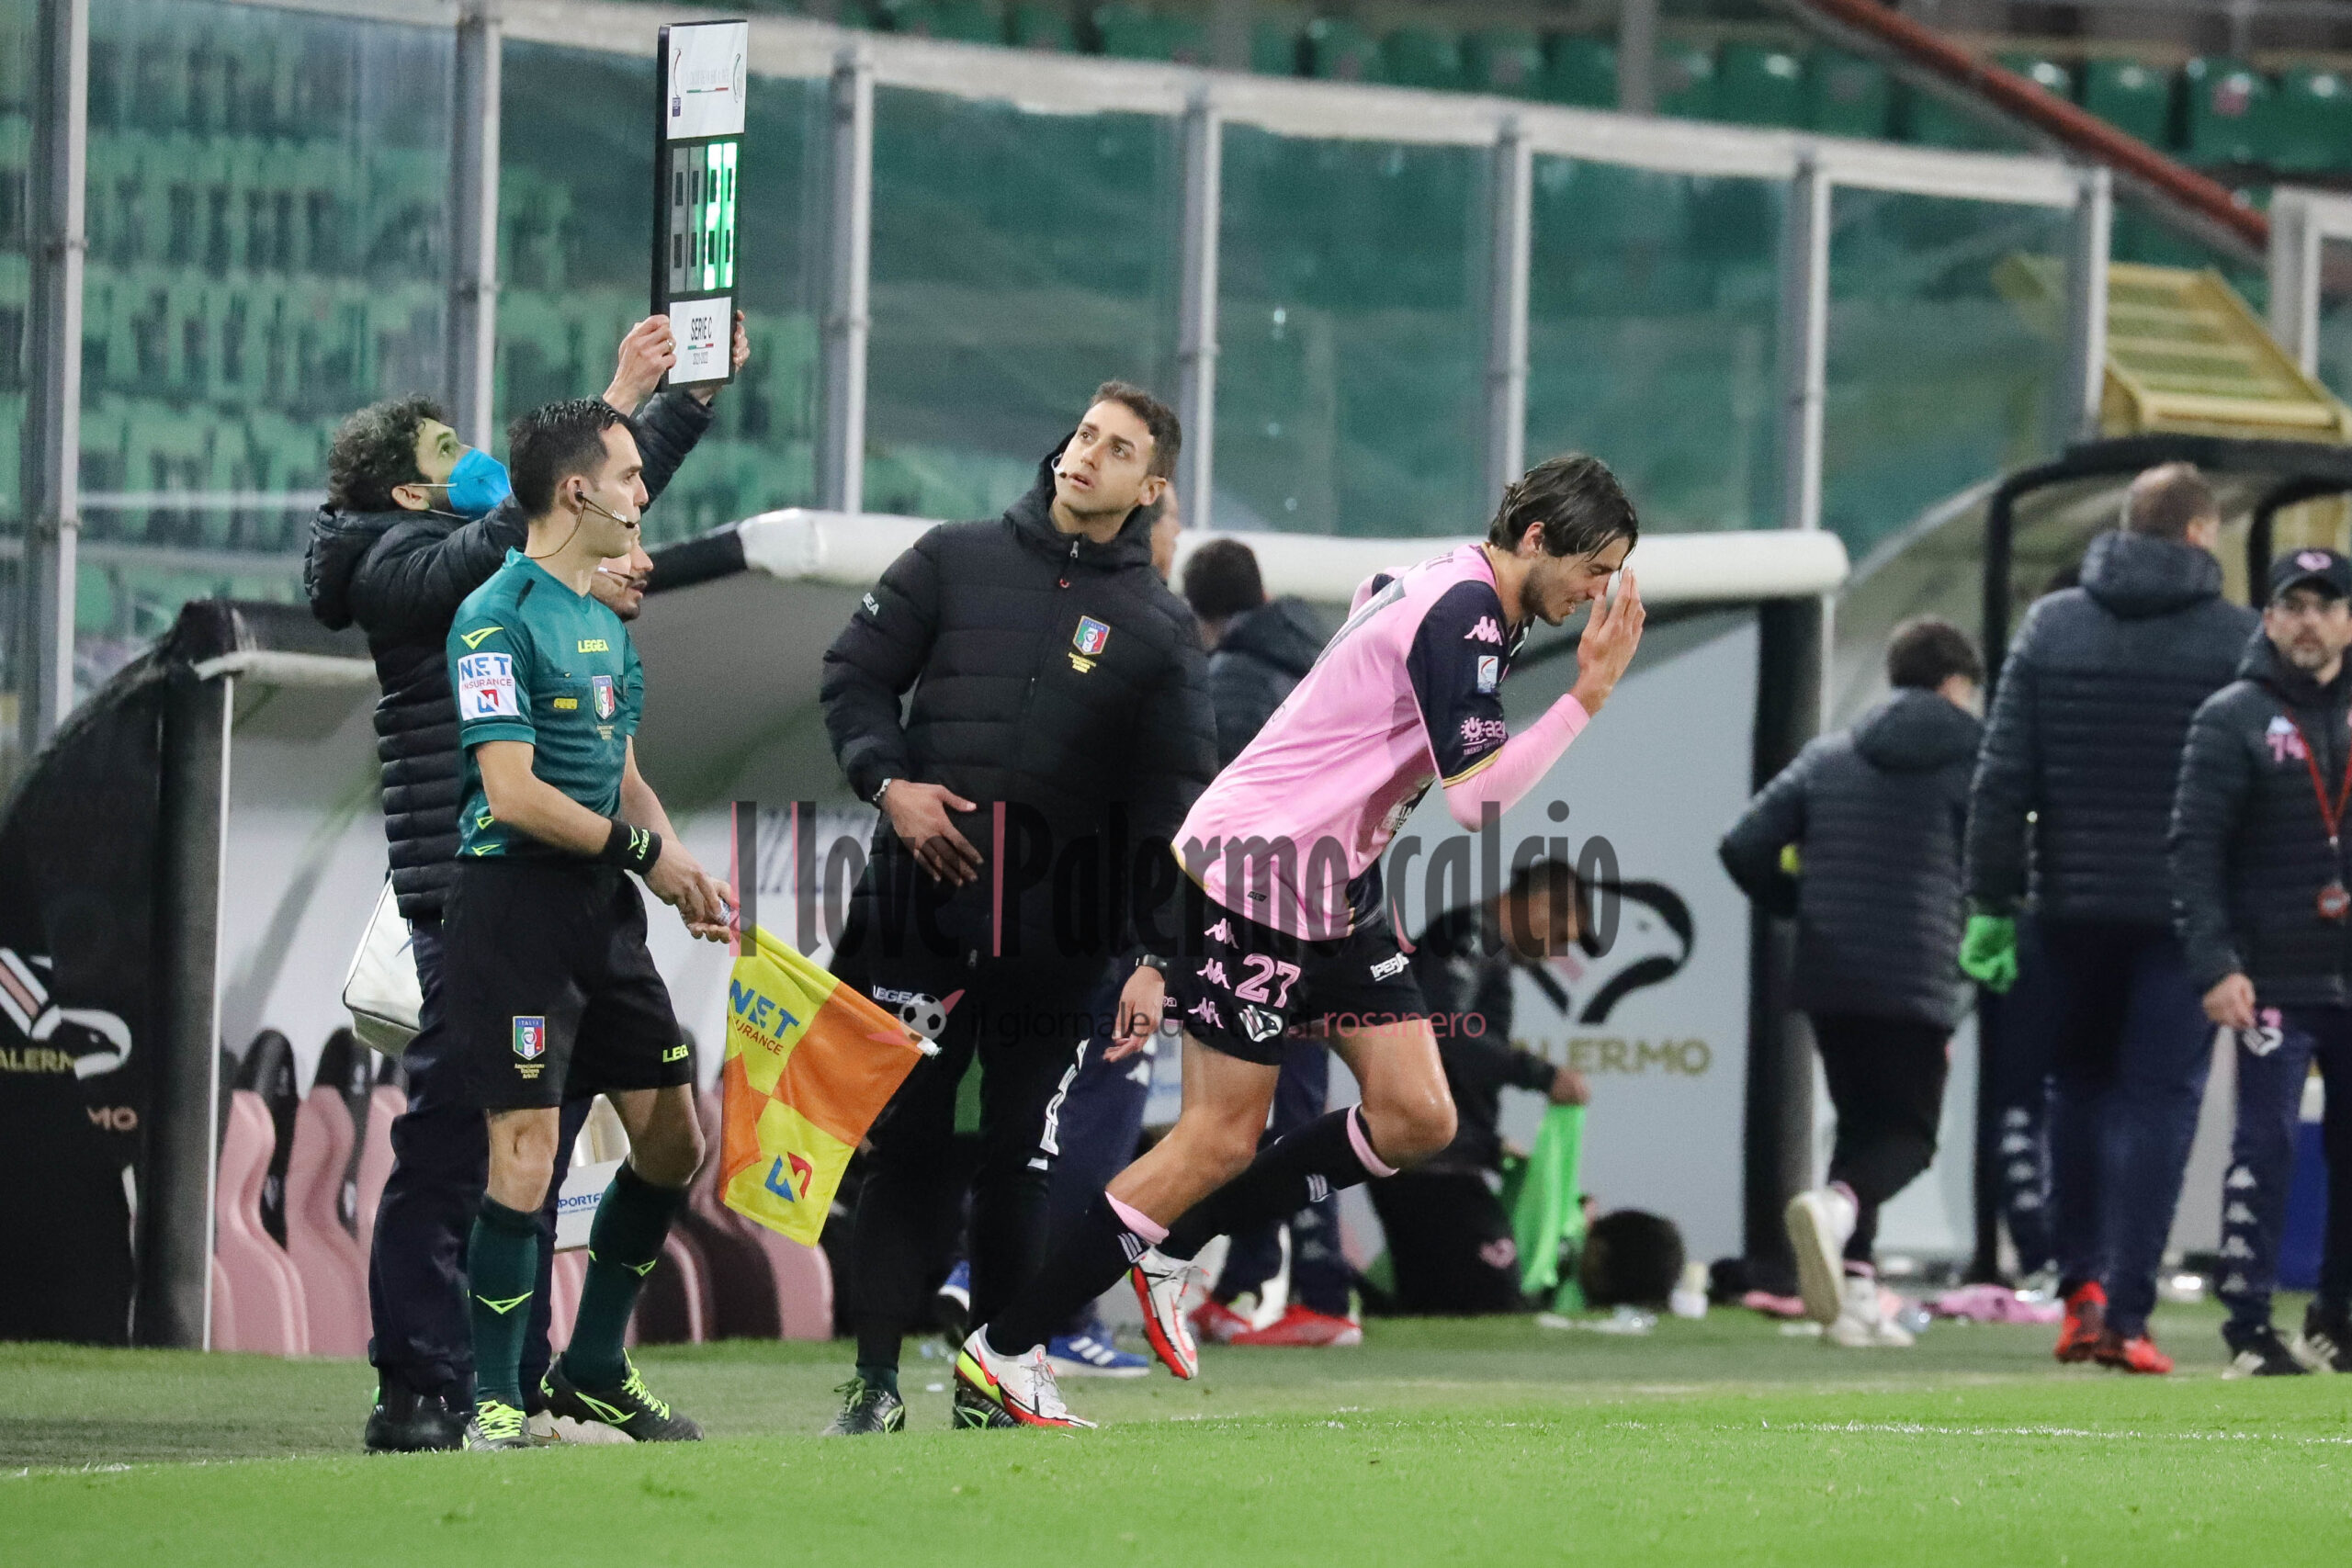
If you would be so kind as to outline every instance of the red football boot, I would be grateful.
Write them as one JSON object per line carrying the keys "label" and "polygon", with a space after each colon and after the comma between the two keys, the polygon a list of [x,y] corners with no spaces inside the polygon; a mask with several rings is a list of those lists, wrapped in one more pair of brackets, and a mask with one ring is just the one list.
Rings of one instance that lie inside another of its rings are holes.
{"label": "red football boot", "polygon": [[1195,1336],[1200,1339],[1221,1344],[1231,1343],[1236,1336],[1251,1331],[1251,1319],[1235,1311],[1227,1303],[1212,1298],[1192,1312],[1190,1317]]}
{"label": "red football boot", "polygon": [[1228,1342],[1237,1346],[1311,1348],[1359,1346],[1363,1340],[1361,1325],[1348,1318],[1330,1315],[1295,1303],[1288,1306],[1275,1322],[1264,1328],[1238,1334]]}
{"label": "red football boot", "polygon": [[2099,1364],[2134,1374],[2161,1375],[2170,1373],[2174,1369],[2174,1361],[2155,1347],[2144,1332],[2127,1339],[2115,1331],[2108,1330],[2102,1334],[2093,1352],[2093,1359]]}
{"label": "red football boot", "polygon": [[2053,1353],[2058,1361],[2076,1364],[2092,1359],[2105,1329],[2104,1316],[2106,1299],[2102,1286],[2095,1280],[2080,1285],[2065,1298],[2064,1318]]}

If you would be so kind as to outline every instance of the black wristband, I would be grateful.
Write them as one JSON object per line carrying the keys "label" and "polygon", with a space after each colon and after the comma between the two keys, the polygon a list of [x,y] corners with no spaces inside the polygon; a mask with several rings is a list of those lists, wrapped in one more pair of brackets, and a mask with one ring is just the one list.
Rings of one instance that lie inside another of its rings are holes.
{"label": "black wristband", "polygon": [[662,844],[662,837],[651,829],[638,828],[616,819],[612,822],[611,829],[600,858],[605,863],[643,874],[650,871],[661,855]]}

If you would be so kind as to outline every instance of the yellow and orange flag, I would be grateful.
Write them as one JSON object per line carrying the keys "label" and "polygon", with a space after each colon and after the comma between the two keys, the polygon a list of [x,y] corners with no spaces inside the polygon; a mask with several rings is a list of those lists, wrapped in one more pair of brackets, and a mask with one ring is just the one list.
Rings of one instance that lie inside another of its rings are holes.
{"label": "yellow and orange flag", "polygon": [[722,1073],[721,1194],[733,1210],[805,1245],[816,1245],[848,1159],[864,1134],[921,1057],[935,1050],[896,1018],[760,927],[754,929],[754,950],[737,958],[730,976],[726,1053]]}

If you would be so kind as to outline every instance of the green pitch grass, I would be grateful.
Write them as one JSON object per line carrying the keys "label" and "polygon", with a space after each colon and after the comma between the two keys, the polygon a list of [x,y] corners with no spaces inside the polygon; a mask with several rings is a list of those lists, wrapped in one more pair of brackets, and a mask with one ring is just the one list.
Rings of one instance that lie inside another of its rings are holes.
{"label": "green pitch grass", "polygon": [[1092,1434],[946,1430],[945,1360],[909,1357],[910,1431],[899,1438],[819,1442],[846,1348],[731,1344],[645,1353],[648,1377],[711,1431],[704,1445],[370,1458],[354,1452],[372,1382],[356,1364],[0,1346],[0,1563],[233,1565],[381,1563],[735,1564],[1317,1564],[1623,1562],[1724,1564],[2338,1564],[2352,1552],[2352,1382],[2322,1377],[2225,1383],[2212,1312],[2175,1309],[2155,1324],[2183,1371],[2163,1382],[2052,1365],[2047,1330],[1939,1325],[1912,1352],[1839,1353],[1736,1311],[1631,1339],[1507,1322],[1377,1324],[1358,1350],[1209,1352],[1200,1382],[1069,1381],[1073,1404],[1105,1424]]}

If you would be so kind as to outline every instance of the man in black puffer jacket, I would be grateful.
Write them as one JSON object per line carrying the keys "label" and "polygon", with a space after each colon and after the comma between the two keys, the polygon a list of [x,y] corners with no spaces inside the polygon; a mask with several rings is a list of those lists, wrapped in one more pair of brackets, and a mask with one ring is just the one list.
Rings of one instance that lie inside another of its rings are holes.
{"label": "man in black puffer jacket", "polygon": [[[1969,999],[1955,961],[1962,928],[1962,854],[1970,785],[1982,731],[1972,709],[1984,669],[1973,642],[1949,622],[1922,617],[1896,628],[1885,661],[1893,694],[1844,733],[1816,739],[1759,794],[1720,844],[1721,860],[1741,888],[1769,909],[1797,918],[1793,1001],[1809,1015],[1838,1121],[1826,1187],[1793,1197],[1786,1216],[1807,1307],[1835,1343],[1857,1348],[1909,1345],[1909,1334],[1883,1318],[1872,1253],[1879,1208],[1926,1170],[1935,1155],[1950,1037]],[[1782,861],[1794,849],[1795,874]]]}
{"label": "man in black puffer jacket", "polygon": [[[2177,929],[2208,1019],[2236,1032],[2236,1129],[2224,1190],[2220,1296],[2231,1314],[2223,1331],[2236,1375],[2283,1375],[2312,1370],[2352,1371],[2352,868],[2343,843],[2345,796],[2352,792],[2352,682],[2343,668],[2352,639],[2352,564],[2331,550],[2293,551],[2273,566],[2263,632],[2248,644],[2237,680],[2199,709],[2180,766],[2171,835]],[[2319,1286],[2295,1347],[2282,1345],[2270,1321],[2271,1296],[2306,1078],[2315,1058],[2326,1082],[2324,1142],[2328,1184],[2326,1235]]]}
{"label": "man in black puffer jacket", "polygon": [[1152,570],[1151,508],[1164,492],[1181,439],[1174,414],[1142,390],[1115,381],[1100,388],[1075,434],[1039,467],[1035,486],[999,519],[934,527],[888,569],[826,655],[821,693],[828,731],[852,789],[882,811],[851,916],[862,950],[842,954],[878,1002],[932,1033],[941,1051],[917,1066],[869,1133],[867,1174],[855,1217],[857,1372],[831,1433],[883,1433],[904,1425],[895,1382],[901,1338],[917,1325],[951,1243],[961,1199],[946,1160],[958,1086],[977,1053],[981,1067],[981,1156],[970,1226],[971,1320],[983,1322],[1036,1268],[1057,1137],[1046,1110],[1059,1078],[1093,1030],[1089,1000],[1113,954],[1174,931],[1179,867],[1166,846],[1216,766],[1202,649],[1191,615]]}
{"label": "man in black puffer jacket", "polygon": [[2180,750],[2197,706],[2231,679],[2257,617],[2222,600],[2218,504],[2193,467],[2170,463],[2132,481],[2120,530],[2095,539],[2084,561],[2081,586],[2044,596],[2029,610],[2003,668],[1973,788],[1967,856],[1971,917],[1962,964],[1974,976],[2001,990],[2014,978],[2014,917],[2026,893],[2029,854],[2053,994],[2052,1228],[2067,1309],[2056,1352],[2062,1360],[2097,1359],[2126,1371],[2162,1373],[2171,1366],[2144,1333],[2210,1066],[2211,1032],[2172,925],[2172,885],[2164,848]]}
{"label": "man in black puffer jacket", "polygon": [[[370,1257],[371,1356],[380,1387],[365,1438],[371,1450],[457,1448],[471,1402],[471,1338],[462,1286],[463,1252],[486,1176],[487,1140],[480,1113],[461,1102],[438,1027],[440,920],[457,848],[463,766],[445,645],[457,607],[526,541],[525,520],[494,458],[463,445],[427,399],[411,398],[371,406],[345,422],[330,455],[330,501],[313,522],[304,577],[313,614],[331,628],[357,624],[368,635],[382,694],[375,712],[393,890],[410,931],[424,1005],[424,1026],[403,1055],[410,1105],[392,1129],[395,1163],[379,1205]],[[709,390],[662,392],[635,421],[649,495],[657,497],[709,424]],[[605,400],[626,412],[652,391],[673,356],[666,319],[651,317],[630,330]],[[542,1275],[523,1369],[535,1398],[545,1359],[551,1240],[541,1247]],[[739,367],[749,349],[739,317],[734,352]]]}
{"label": "man in black puffer jacket", "polygon": [[1204,542],[1186,561],[1183,575],[1184,598],[1198,618],[1210,652],[1207,668],[1211,702],[1216,716],[1219,767],[1231,763],[1314,664],[1329,635],[1314,610],[1295,597],[1268,601],[1254,552],[1238,539],[1223,538]]}

